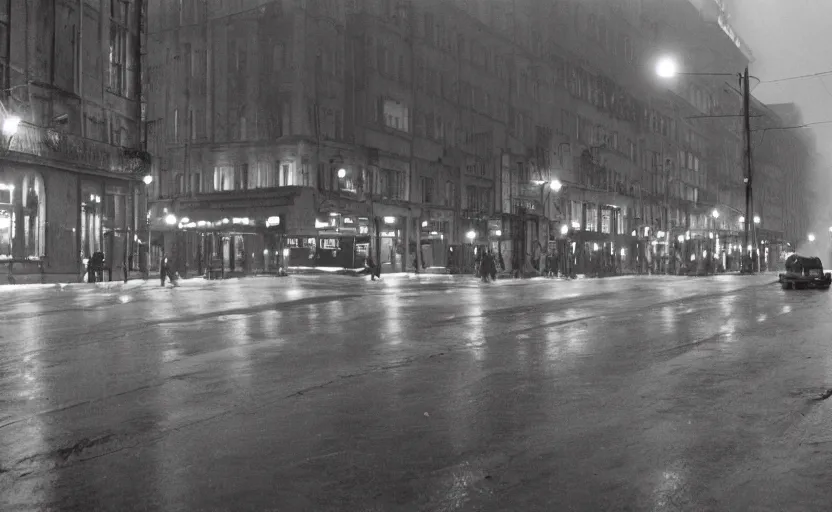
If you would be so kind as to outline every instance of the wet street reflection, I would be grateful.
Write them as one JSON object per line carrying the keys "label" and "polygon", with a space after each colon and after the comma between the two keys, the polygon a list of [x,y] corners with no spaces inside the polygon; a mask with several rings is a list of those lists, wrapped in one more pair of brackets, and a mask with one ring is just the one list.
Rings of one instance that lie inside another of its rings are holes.
{"label": "wet street reflection", "polygon": [[725,276],[696,279],[640,278],[564,281],[539,280],[483,282],[438,276],[377,282],[339,277],[300,277],[183,283],[178,289],[137,284],[109,289],[81,286],[20,288],[0,294],[3,322],[0,328],[0,510],[502,510],[803,510],[832,501],[832,490],[821,484],[828,447],[811,443],[828,435],[826,402],[814,399],[831,386],[828,341],[832,295],[821,292],[784,292],[767,276]]}

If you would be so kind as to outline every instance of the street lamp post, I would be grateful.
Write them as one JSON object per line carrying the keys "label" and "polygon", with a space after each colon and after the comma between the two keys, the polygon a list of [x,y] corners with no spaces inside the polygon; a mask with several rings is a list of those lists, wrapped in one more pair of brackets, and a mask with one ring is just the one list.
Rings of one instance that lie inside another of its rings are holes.
{"label": "street lamp post", "polygon": [[[153,176],[149,174],[143,177],[142,180],[145,185],[144,193],[145,211],[145,219],[147,236],[146,241],[146,245],[143,250],[145,254],[144,261],[144,268],[140,269],[145,279],[149,278],[149,274],[151,266],[151,228],[152,230],[151,221],[149,195],[149,188],[153,181]],[[140,263],[141,261],[141,254],[140,256]]]}
{"label": "street lamp post", "polygon": [[[747,65],[742,73],[738,73],[743,91],[743,112],[746,153],[745,160],[746,176],[744,180],[746,187],[746,213],[744,217],[744,247],[748,247],[749,241],[750,224],[752,219],[752,152],[750,118],[750,91],[749,70]],[[690,76],[729,76],[734,77],[738,74],[730,73],[701,73],[679,72],[675,61],[668,56],[659,60],[656,65],[656,74],[663,78],[672,78],[679,75]],[[742,258],[742,273],[750,273],[751,259]]]}

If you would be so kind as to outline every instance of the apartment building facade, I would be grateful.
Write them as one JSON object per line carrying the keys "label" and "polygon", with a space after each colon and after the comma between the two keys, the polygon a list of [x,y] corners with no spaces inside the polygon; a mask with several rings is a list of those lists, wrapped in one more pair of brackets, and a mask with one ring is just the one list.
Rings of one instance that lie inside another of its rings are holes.
{"label": "apartment building facade", "polygon": [[154,166],[159,200],[153,209],[154,231],[173,234],[156,243],[184,255],[185,267],[220,265],[230,271],[292,266],[359,267],[370,254],[388,270],[439,267],[469,269],[479,250],[497,251],[507,270],[542,270],[544,253],[557,253],[564,270],[580,273],[674,272],[718,265],[732,269],[728,255],[741,236],[739,218],[744,211],[744,175],[740,85],[733,76],[658,78],[653,70],[656,58],[672,54],[683,71],[730,74],[741,71],[753,57],[730,27],[722,5],[712,0],[583,2],[570,0],[543,3],[527,0],[470,2],[335,0],[256,2],[151,2],[151,23],[157,27],[148,58],[154,71],[147,113],[157,160]]}
{"label": "apartment building facade", "polygon": [[138,266],[144,199],[143,177],[149,169],[149,157],[141,148],[140,57],[143,4],[142,0],[77,0],[73,1],[7,0],[0,3],[0,26],[3,39],[0,55],[0,115],[3,128],[0,176],[0,264],[11,282],[52,281],[75,281],[81,278],[86,261],[96,252],[104,252],[106,264],[120,280],[128,268]]}

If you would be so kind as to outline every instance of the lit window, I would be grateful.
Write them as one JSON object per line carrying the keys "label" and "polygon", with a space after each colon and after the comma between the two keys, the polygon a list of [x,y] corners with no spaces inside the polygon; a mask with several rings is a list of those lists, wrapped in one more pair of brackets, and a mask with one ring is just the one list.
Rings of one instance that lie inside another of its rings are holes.
{"label": "lit window", "polygon": [[405,132],[410,132],[410,117],[408,107],[402,103],[392,100],[384,100],[382,106],[384,124],[388,127]]}

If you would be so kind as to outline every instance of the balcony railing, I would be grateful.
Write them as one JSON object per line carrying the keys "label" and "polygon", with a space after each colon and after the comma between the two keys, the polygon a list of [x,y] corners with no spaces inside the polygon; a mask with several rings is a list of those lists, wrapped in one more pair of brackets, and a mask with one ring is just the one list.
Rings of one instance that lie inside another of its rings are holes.
{"label": "balcony railing", "polygon": [[120,174],[140,175],[149,170],[150,158],[146,152],[113,146],[106,143],[36,126],[26,123],[21,123],[16,134],[10,140],[9,151],[81,166],[97,170]]}

